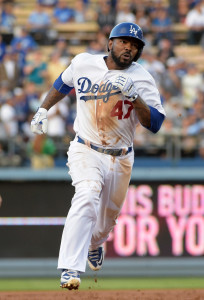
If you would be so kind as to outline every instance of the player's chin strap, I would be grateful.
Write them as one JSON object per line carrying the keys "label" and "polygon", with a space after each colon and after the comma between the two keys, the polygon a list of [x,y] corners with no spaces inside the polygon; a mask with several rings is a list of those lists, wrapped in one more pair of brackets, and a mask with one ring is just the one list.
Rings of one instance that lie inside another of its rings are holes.
{"label": "player's chin strap", "polygon": [[77,141],[82,144],[87,145],[92,149],[96,151],[101,153],[110,155],[115,156],[121,156],[126,155],[132,151],[133,149],[133,147],[131,146],[127,148],[115,149],[107,149],[99,147],[94,145],[89,142],[87,144],[87,140],[82,139],[81,137],[77,136]]}

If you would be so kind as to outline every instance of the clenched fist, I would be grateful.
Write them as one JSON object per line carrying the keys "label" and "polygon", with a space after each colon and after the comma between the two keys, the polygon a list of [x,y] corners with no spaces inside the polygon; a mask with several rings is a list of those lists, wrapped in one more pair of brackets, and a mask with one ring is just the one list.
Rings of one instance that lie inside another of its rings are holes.
{"label": "clenched fist", "polygon": [[133,82],[132,79],[124,74],[119,76],[118,76],[113,84],[113,85],[117,87],[121,90],[122,94],[129,98],[130,101],[134,101],[138,96]]}
{"label": "clenched fist", "polygon": [[39,108],[35,115],[34,116],[31,122],[31,130],[33,133],[40,134],[47,133],[47,110],[44,108]]}

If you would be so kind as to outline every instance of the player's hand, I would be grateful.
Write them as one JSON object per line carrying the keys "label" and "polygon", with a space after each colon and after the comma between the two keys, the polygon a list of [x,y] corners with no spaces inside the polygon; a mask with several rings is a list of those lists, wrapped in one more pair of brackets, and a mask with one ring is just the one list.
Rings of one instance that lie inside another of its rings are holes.
{"label": "player's hand", "polygon": [[124,96],[128,97],[130,101],[135,101],[138,96],[138,95],[135,88],[134,84],[131,78],[124,74],[119,76],[118,76],[113,84],[115,86],[119,88]]}
{"label": "player's hand", "polygon": [[40,134],[47,133],[47,110],[44,108],[39,108],[35,115],[34,116],[31,122],[31,130],[33,133]]}

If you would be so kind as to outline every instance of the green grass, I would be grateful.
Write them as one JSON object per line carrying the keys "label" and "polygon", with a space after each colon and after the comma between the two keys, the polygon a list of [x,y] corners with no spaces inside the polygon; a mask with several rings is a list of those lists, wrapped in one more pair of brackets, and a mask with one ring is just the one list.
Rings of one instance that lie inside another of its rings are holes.
{"label": "green grass", "polygon": [[[79,290],[87,290],[89,289],[94,290],[129,289],[177,289],[179,288],[184,289],[191,288],[195,289],[199,288],[204,289],[204,278],[98,278],[94,277],[84,278],[82,276],[82,282]],[[13,279],[7,278],[9,279],[0,279],[0,291],[35,290],[59,290],[59,278],[55,278],[47,279],[42,278]]]}

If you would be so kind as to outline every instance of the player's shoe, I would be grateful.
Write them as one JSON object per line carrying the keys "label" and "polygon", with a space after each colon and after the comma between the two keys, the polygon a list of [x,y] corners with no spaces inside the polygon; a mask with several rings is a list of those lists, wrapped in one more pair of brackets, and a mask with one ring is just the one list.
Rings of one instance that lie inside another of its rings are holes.
{"label": "player's shoe", "polygon": [[68,269],[70,270],[64,269],[62,271],[61,278],[60,287],[69,289],[70,290],[75,289],[76,291],[79,287],[81,282],[80,277],[80,272],[74,270]]}
{"label": "player's shoe", "polygon": [[97,271],[101,269],[104,258],[104,250],[102,246],[99,247],[95,250],[89,250],[88,255],[88,262],[89,266],[93,271]]}

